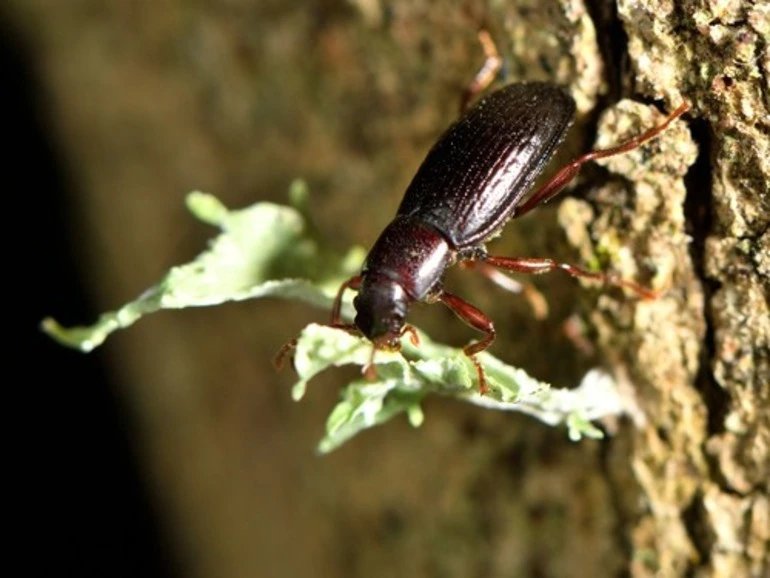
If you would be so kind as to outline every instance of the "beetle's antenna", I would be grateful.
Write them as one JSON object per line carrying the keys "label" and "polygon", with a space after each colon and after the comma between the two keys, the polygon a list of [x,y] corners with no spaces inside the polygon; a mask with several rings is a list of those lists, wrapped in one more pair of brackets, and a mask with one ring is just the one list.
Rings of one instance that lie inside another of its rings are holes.
{"label": "beetle's antenna", "polygon": [[370,356],[368,361],[366,365],[362,368],[362,373],[368,381],[373,381],[378,377],[374,368],[374,357],[377,350],[377,346],[373,343],[371,350]]}

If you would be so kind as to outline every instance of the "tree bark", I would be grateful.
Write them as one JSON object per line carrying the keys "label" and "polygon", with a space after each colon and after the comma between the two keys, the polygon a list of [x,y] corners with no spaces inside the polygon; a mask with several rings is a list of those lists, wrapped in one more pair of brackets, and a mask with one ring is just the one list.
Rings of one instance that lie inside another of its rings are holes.
{"label": "tree bark", "polygon": [[[507,81],[548,80],[569,88],[578,103],[578,121],[555,165],[591,147],[600,111],[599,140],[605,146],[660,119],[645,102],[670,111],[684,99],[692,104],[688,127],[679,123],[648,149],[586,171],[568,197],[508,226],[496,253],[610,262],[620,273],[668,290],[657,302],[640,302],[615,291],[597,291],[556,275],[537,280],[552,308],[546,323],[532,319],[525,304],[502,298],[494,289],[461,274],[450,281],[497,320],[499,340],[493,353],[560,387],[576,384],[584,370],[601,362],[615,375],[638,409],[632,418],[606,424],[612,438],[571,444],[563,434],[524,417],[498,414],[445,401],[430,402],[422,429],[394,422],[358,438],[331,456],[319,459],[311,451],[346,373],[321,376],[301,405],[290,401],[291,374],[274,374],[271,357],[302,325],[325,316],[290,303],[258,303],[157,315],[106,344],[123,397],[143,435],[135,441],[180,567],[189,576],[557,576],[766,577],[770,572],[770,247],[770,11],[765,3],[646,0],[612,2],[571,0],[430,3],[419,0],[282,2],[235,0],[215,6],[178,0],[129,2],[10,0],[8,16],[26,40],[46,90],[53,136],[67,156],[78,189],[76,235],[91,276],[93,296],[104,309],[112,309],[200,250],[208,233],[186,216],[182,198],[189,189],[208,189],[233,207],[267,199],[282,202],[291,179],[306,177],[320,226],[339,247],[371,243],[395,210],[402,193],[432,142],[453,119],[462,92],[483,58],[474,34],[481,23],[490,29],[506,59]],[[432,306],[415,317],[437,337],[461,345],[471,335],[447,314]],[[578,319],[595,352],[582,354],[561,328]]]}

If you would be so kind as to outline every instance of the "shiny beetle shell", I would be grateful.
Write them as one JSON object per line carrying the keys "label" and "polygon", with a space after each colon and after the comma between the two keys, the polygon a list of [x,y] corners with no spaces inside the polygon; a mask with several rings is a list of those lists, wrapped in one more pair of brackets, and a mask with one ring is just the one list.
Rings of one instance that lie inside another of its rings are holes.
{"label": "shiny beetle shell", "polygon": [[481,244],[497,232],[513,214],[523,195],[527,193],[563,139],[574,119],[575,105],[573,99],[556,86],[542,83],[511,84],[485,97],[448,129],[430,151],[409,186],[398,210],[398,215],[410,216],[433,227],[442,234],[458,249]]}

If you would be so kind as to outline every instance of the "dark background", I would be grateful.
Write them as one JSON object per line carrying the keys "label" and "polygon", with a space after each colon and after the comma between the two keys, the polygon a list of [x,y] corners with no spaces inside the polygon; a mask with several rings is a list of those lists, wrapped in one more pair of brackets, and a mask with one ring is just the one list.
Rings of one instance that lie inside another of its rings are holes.
{"label": "dark background", "polygon": [[4,188],[11,205],[6,214],[10,228],[6,250],[15,266],[6,272],[6,314],[19,325],[13,338],[17,352],[10,357],[6,386],[23,395],[20,406],[5,406],[17,430],[10,433],[13,445],[20,444],[26,465],[20,473],[21,486],[23,527],[29,525],[29,544],[35,544],[36,553],[23,558],[28,569],[54,571],[59,575],[147,577],[177,575],[169,556],[131,440],[135,435],[130,414],[116,393],[105,351],[98,350],[87,356],[60,346],[39,331],[40,320],[54,312],[65,325],[95,318],[99,313],[83,288],[89,278],[78,262],[77,232],[71,218],[70,203],[76,192],[61,152],[51,140],[46,98],[43,94],[30,50],[0,14],[0,67],[2,71],[5,123]]}

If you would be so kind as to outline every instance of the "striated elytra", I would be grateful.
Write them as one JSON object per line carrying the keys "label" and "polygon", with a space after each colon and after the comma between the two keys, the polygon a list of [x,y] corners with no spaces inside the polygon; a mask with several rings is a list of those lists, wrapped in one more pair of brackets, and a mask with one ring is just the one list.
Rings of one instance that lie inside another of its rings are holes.
{"label": "striated elytra", "polygon": [[[467,324],[485,335],[479,340],[465,347],[464,352],[476,366],[481,394],[488,390],[483,368],[475,356],[493,343],[496,332],[492,320],[474,306],[443,289],[442,279],[447,268],[459,262],[477,269],[494,280],[499,270],[536,274],[561,269],[576,277],[586,277],[629,288],[645,298],[654,298],[657,294],[632,282],[544,258],[518,258],[489,256],[484,243],[497,234],[509,219],[523,215],[557,195],[577,174],[581,166],[588,161],[624,153],[655,137],[689,108],[683,103],[660,125],[609,149],[593,151],[564,166],[548,181],[526,199],[526,195],[564,138],[574,119],[575,105],[573,99],[557,86],[544,83],[524,83],[507,86],[480,100],[444,133],[430,151],[407,189],[394,219],[384,230],[370,251],[360,274],[342,284],[334,303],[331,325],[348,331],[361,333],[373,342],[372,358],[364,371],[371,375],[374,352],[378,349],[399,349],[402,336],[408,332],[414,342],[417,334],[405,321],[410,305],[415,302],[442,302]],[[354,323],[342,323],[340,317],[342,295],[346,289],[359,290],[354,302],[356,313]],[[297,341],[292,341],[279,352],[279,362]]]}
{"label": "striated elytra", "polygon": [[436,228],[457,250],[481,243],[493,236],[512,215],[518,203],[540,174],[573,123],[575,108],[574,100],[555,85],[541,83],[512,84],[488,95],[447,130],[430,151],[408,188],[398,210],[396,219],[409,217]]}

